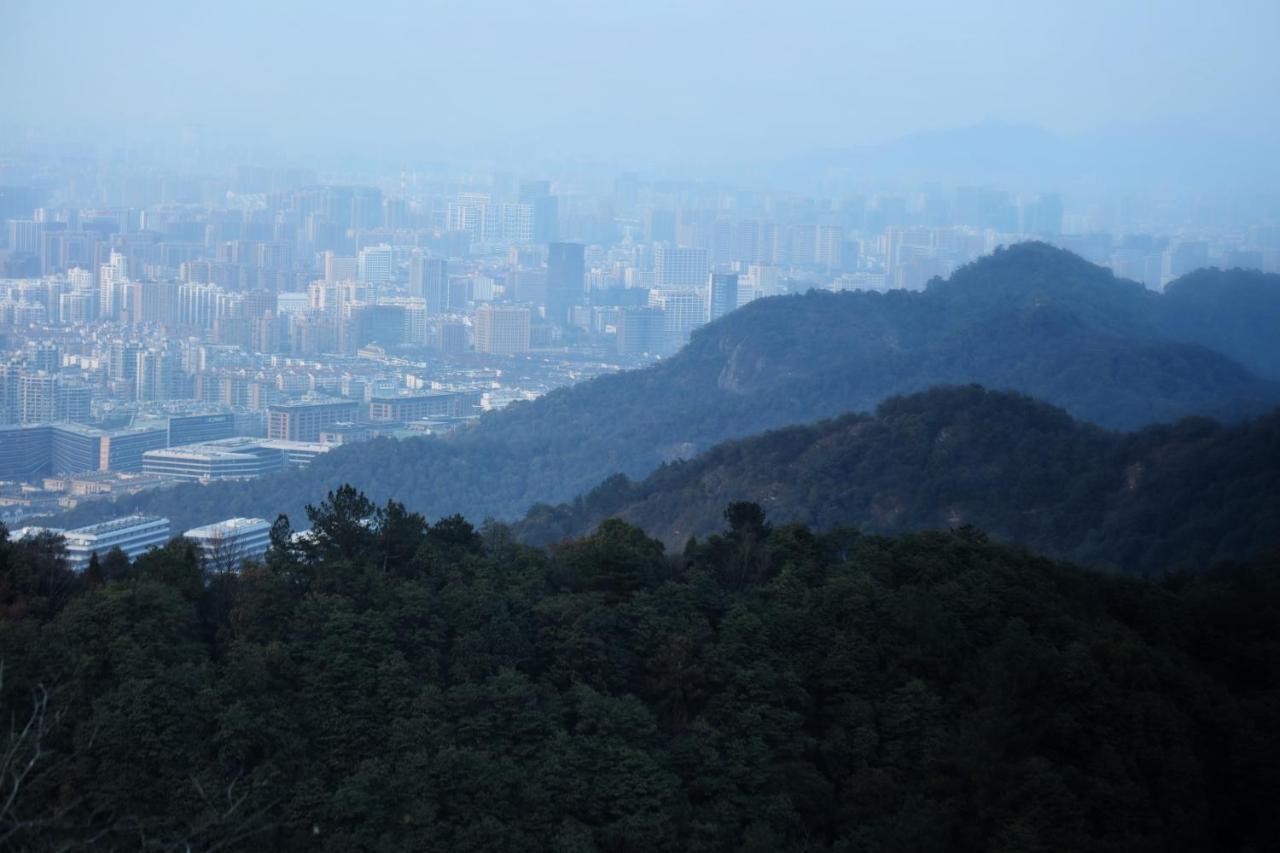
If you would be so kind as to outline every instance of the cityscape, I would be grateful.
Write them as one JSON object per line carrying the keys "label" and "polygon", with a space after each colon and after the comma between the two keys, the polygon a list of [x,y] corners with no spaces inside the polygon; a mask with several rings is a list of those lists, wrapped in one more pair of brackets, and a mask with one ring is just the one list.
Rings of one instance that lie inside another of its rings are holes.
{"label": "cityscape", "polygon": [[1011,853],[1157,851],[1260,853],[1280,840],[1280,228],[1280,2],[916,0],[563,0],[458,2],[0,0],[0,716],[0,851],[562,853]]}
{"label": "cityscape", "polygon": [[980,187],[809,196],[620,174],[611,181],[410,171],[355,180],[303,169],[242,166],[218,175],[167,174],[112,162],[49,162],[11,155],[0,167],[0,347],[0,520],[14,527],[89,502],[185,482],[254,477],[306,463],[335,446],[378,437],[441,434],[494,410],[597,375],[643,365],[676,353],[695,330],[756,299],[810,291],[918,291],[1000,246],[1039,239],[1069,250],[1153,291],[1204,266],[1280,272],[1280,225],[1238,226],[1127,199],[1077,206],[1063,194]]}

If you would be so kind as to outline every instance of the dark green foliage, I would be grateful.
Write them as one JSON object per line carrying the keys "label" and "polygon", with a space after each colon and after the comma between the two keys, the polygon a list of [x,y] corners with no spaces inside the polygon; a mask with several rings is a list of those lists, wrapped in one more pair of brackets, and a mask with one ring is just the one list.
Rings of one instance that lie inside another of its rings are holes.
{"label": "dark green foliage", "polygon": [[852,415],[721,445],[693,460],[666,466],[638,484],[616,476],[571,504],[536,506],[513,531],[535,545],[587,532],[603,519],[616,516],[643,527],[674,548],[689,537],[718,530],[724,504],[743,499],[758,502],[776,519],[801,522],[826,530],[843,524],[881,533],[974,525],[1003,539],[1088,564],[1116,567],[1135,573],[1206,567],[1216,561],[1247,558],[1280,542],[1280,412],[1229,427],[1197,417],[1124,435],[1073,421],[1065,412],[1018,395],[967,388],[944,388],[884,402],[874,416]]}
{"label": "dark green foliage", "polygon": [[[690,344],[675,357],[642,370],[606,376],[485,416],[476,426],[444,439],[381,440],[338,448],[303,470],[253,482],[187,486],[110,503],[87,503],[58,524],[67,527],[134,510],[168,515],[178,530],[236,515],[268,517],[282,511],[300,519],[305,500],[350,481],[378,503],[393,498],[430,517],[458,511],[471,518],[520,518],[534,503],[570,500],[617,472],[640,478],[670,459],[691,457],[725,440],[854,411],[869,411],[887,398],[941,385],[974,383],[1033,395],[1092,423],[1126,430],[1195,414],[1230,418],[1262,411],[1280,400],[1280,276],[1207,270],[1173,286],[1165,298],[1063,251],[1041,244],[1021,244],[971,264],[921,293],[823,293],[759,300],[696,332]],[[1235,305],[1242,289],[1251,293],[1247,317]]]}
{"label": "dark green foliage", "polygon": [[200,580],[189,544],[179,539],[137,561],[124,576],[87,583],[63,569],[57,539],[0,544],[0,704],[16,724],[3,754],[33,763],[25,775],[0,767],[0,804],[21,783],[0,817],[0,846],[6,849],[283,850],[839,850],[1263,850],[1280,835],[1274,803],[1280,798],[1280,557],[1152,582],[1087,572],[990,541],[977,527],[894,538],[769,523],[759,505],[736,501],[723,513],[728,529],[697,539],[675,558],[640,530],[616,519],[546,552],[518,545],[500,524],[477,531],[457,516],[429,526],[394,502],[379,508],[346,486],[313,509],[314,542],[297,552],[280,525],[265,563]]}

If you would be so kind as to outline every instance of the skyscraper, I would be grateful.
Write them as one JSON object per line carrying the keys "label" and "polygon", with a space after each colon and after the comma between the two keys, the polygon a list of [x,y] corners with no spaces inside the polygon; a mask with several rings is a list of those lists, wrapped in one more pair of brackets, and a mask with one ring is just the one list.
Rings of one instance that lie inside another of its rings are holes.
{"label": "skyscraper", "polygon": [[380,285],[390,282],[392,278],[393,266],[393,251],[391,245],[381,244],[376,246],[366,247],[359,252],[358,261],[358,276],[360,280],[371,284]]}
{"label": "skyscraper", "polygon": [[477,309],[475,319],[475,347],[477,352],[506,355],[527,352],[530,344],[530,312],[528,308],[512,306],[501,306],[485,303]]}
{"label": "skyscraper", "polygon": [[581,302],[584,289],[584,245],[576,243],[551,243],[548,248],[548,264],[546,315],[548,321],[565,326],[569,321],[572,306]]}
{"label": "skyscraper", "polygon": [[738,304],[738,275],[734,273],[711,273],[709,277],[709,283],[707,291],[707,321],[713,321],[734,310]]}
{"label": "skyscraper", "polygon": [[356,279],[358,272],[358,258],[338,256],[334,251],[326,251],[324,255],[324,264],[325,282],[335,282]]}
{"label": "skyscraper", "polygon": [[425,300],[427,314],[436,314],[443,313],[449,309],[448,264],[445,259],[416,256],[410,261],[410,296]]}
{"label": "skyscraper", "polygon": [[659,285],[667,287],[701,287],[706,283],[709,267],[707,250],[703,248],[685,247],[672,247],[659,244],[655,252],[655,268]]}

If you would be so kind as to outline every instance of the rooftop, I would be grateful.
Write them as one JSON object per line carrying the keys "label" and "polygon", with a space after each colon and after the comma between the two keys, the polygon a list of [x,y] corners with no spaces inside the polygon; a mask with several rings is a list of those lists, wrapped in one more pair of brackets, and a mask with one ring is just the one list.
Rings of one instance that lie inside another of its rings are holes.
{"label": "rooftop", "polygon": [[184,536],[195,538],[200,538],[238,532],[251,529],[269,528],[270,524],[266,520],[259,518],[236,517],[187,530]]}
{"label": "rooftop", "polygon": [[93,536],[138,526],[153,524],[159,522],[168,525],[168,519],[163,517],[135,514],[106,521],[84,527],[68,530],[65,534],[67,538],[79,536]]}

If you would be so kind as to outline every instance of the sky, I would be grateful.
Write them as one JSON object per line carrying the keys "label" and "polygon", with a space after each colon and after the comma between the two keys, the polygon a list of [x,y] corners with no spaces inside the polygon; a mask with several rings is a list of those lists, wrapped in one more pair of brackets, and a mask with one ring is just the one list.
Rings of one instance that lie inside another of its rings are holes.
{"label": "sky", "polygon": [[446,157],[478,152],[655,164],[763,160],[819,149],[846,148],[989,121],[1036,126],[1059,134],[1083,134],[1119,126],[1212,127],[1232,136],[1280,140],[1280,7],[1278,0],[1127,2],[857,2],[662,0],[623,3],[540,0],[505,2],[172,2],[0,0],[0,123],[59,140],[179,140],[195,126],[205,136],[295,152],[358,150]]}

